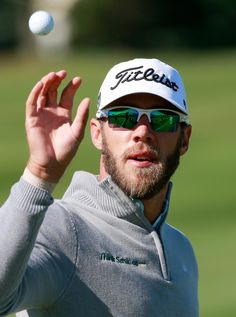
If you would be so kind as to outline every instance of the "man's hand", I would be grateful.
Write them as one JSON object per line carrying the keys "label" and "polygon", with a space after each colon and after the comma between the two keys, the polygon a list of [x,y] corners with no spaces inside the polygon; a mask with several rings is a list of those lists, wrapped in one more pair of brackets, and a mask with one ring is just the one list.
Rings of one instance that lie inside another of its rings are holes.
{"label": "man's hand", "polygon": [[72,123],[71,115],[74,96],[81,83],[81,79],[78,77],[73,78],[63,90],[59,101],[57,101],[57,90],[62,81],[67,76],[64,70],[54,73],[50,73],[43,77],[34,87],[30,93],[26,103],[26,120],[25,124],[30,156],[27,166],[31,173],[38,177],[47,181],[56,183],[60,179],[69,163],[74,156],[83,137],[86,124],[88,118],[89,98],[85,98],[79,105],[76,116]]}

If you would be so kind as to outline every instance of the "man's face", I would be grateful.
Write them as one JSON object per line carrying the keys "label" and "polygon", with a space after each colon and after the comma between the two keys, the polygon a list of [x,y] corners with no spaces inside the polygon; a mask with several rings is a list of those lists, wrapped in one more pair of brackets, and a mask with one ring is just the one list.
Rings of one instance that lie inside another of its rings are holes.
{"label": "man's face", "polygon": [[[156,132],[152,130],[147,117],[143,115],[138,123],[133,129],[115,128],[109,127],[107,121],[101,123],[101,141],[102,161],[103,179],[108,173],[121,189],[129,196],[141,199],[149,199],[162,190],[167,183],[179,164],[180,155],[184,154],[183,145],[184,133],[181,133],[181,129],[179,126],[176,132]],[[135,94],[124,97],[114,104],[116,106],[131,106],[144,109],[157,108],[170,108],[170,104],[164,101],[159,97],[148,94]]]}

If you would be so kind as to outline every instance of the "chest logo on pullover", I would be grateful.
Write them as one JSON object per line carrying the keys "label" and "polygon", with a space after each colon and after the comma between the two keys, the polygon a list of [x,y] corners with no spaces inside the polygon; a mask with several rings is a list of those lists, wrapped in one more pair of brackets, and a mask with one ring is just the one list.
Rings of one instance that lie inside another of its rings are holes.
{"label": "chest logo on pullover", "polygon": [[144,267],[146,266],[146,262],[141,260],[128,258],[127,257],[113,256],[113,255],[109,253],[104,252],[100,254],[100,260],[103,261],[113,262],[117,263],[122,264],[132,265],[140,267]]}

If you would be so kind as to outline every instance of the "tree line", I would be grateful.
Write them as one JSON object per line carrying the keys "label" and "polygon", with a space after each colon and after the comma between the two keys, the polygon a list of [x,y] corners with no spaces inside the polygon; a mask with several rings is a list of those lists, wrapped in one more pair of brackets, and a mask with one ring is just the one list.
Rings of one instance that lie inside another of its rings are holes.
{"label": "tree line", "polygon": [[236,44],[236,4],[235,0],[129,0],[80,0],[73,9],[72,16],[74,26],[73,28],[74,32],[73,36],[74,44],[98,45],[105,46],[120,46],[140,48],[144,47],[149,48],[169,48],[173,47],[192,48],[199,48],[203,47],[208,48],[224,46],[232,46]]}
{"label": "tree line", "polygon": [[[235,0],[141,0],[78,0],[74,6],[70,13],[73,27],[72,43],[74,47],[89,46],[140,48],[172,48],[176,47],[187,48],[200,48],[231,47],[236,45],[236,4]],[[20,32],[19,30],[28,27],[23,23],[28,19],[30,0],[0,0],[0,49],[17,47],[22,39],[22,34],[27,31]]]}

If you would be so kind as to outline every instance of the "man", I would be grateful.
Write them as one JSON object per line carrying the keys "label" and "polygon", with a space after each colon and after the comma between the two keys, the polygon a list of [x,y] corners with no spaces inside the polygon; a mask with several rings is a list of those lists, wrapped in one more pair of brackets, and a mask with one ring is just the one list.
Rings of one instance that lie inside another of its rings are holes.
{"label": "man", "polygon": [[26,129],[30,158],[21,180],[13,186],[10,196],[0,211],[0,316],[16,311],[27,310],[27,316],[122,316],[198,317],[197,274],[197,265],[191,245],[182,233],[165,223],[172,184],[170,180],[179,163],[179,159],[188,149],[191,130],[184,87],[179,73],[170,66],[156,59],[135,59],[114,66],[108,73],[100,89],[96,118],[90,122],[92,142],[101,153],[100,172],[98,176],[85,172],[76,172],[69,187],[61,200],[53,201],[51,193],[74,155],[82,139],[88,114],[89,98],[84,99],[79,106],[75,119],[71,123],[71,112],[74,94],[80,85],[80,78],[74,78],[63,91],[59,103],[57,103],[57,89],[66,75],[65,70],[49,74],[42,78],[31,91],[26,104]]}

